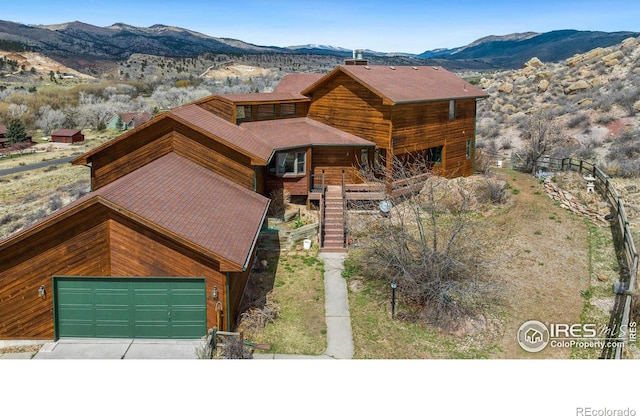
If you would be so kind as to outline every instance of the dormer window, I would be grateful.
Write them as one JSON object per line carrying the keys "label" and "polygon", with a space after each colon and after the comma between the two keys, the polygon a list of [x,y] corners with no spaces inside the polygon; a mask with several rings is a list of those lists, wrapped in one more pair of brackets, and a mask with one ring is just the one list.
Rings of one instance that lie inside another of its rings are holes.
{"label": "dormer window", "polygon": [[281,103],[280,106],[280,115],[283,116],[291,116],[296,115],[296,103]]}
{"label": "dormer window", "polygon": [[275,117],[275,104],[262,104],[258,105],[258,118],[271,118]]}
{"label": "dormer window", "polygon": [[238,105],[240,106],[236,106],[236,119],[238,120],[242,120],[251,119],[252,117],[252,107],[249,105]]}

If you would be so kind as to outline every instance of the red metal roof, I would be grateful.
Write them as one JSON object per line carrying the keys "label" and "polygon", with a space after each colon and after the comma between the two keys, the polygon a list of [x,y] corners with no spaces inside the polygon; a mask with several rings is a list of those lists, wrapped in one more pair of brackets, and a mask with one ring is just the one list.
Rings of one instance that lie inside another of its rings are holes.
{"label": "red metal roof", "polygon": [[141,217],[162,229],[167,230],[237,265],[246,266],[268,207],[269,199],[220,176],[209,170],[174,153],[170,153],[99,189],[93,193]]}
{"label": "red metal roof", "polygon": [[274,89],[274,93],[296,93],[298,94],[313,84],[324,76],[326,74],[308,73],[307,74],[301,73],[286,74]]}
{"label": "red metal roof", "polygon": [[[341,65],[325,77],[331,77],[341,72],[352,77],[382,97],[387,99],[393,103],[399,103],[442,100],[449,99],[476,98],[489,96],[486,92],[472,85],[463,79],[441,67],[435,66],[375,66]],[[324,78],[300,93],[305,94],[309,93],[324,81]]]}

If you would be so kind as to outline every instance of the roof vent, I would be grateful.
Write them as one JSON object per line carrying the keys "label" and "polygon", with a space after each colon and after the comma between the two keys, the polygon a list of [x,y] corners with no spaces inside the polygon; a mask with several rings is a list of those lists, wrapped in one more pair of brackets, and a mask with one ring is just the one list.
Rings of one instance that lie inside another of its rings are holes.
{"label": "roof vent", "polygon": [[364,67],[366,70],[370,70],[371,68],[371,67],[367,65],[368,66],[364,66]]}
{"label": "roof vent", "polygon": [[438,70],[439,68],[434,66],[433,68],[434,70]]}
{"label": "roof vent", "polygon": [[411,68],[414,70],[418,70],[418,67],[414,66]]}
{"label": "roof vent", "polygon": [[393,70],[397,69],[393,66],[388,67],[392,70]]}

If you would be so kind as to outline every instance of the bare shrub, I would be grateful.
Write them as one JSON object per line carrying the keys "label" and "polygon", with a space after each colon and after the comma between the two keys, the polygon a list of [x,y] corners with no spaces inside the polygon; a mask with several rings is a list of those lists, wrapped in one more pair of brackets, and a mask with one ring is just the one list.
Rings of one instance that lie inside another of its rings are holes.
{"label": "bare shrub", "polygon": [[607,155],[608,162],[606,168],[611,175],[625,177],[635,177],[640,176],[640,130],[634,130],[632,131],[623,131],[613,142]]}
{"label": "bare shrub", "polygon": [[21,217],[20,215],[13,213],[10,212],[0,217],[0,225],[5,225],[12,222],[19,220]]}
{"label": "bare shrub", "polygon": [[500,299],[498,282],[489,278],[486,248],[481,244],[469,210],[472,194],[458,186],[454,186],[457,182],[431,175],[425,178],[416,174],[426,171],[422,161],[409,165],[395,159],[393,179],[415,180],[422,190],[418,193],[413,193],[398,197],[387,196],[393,208],[388,216],[367,215],[352,219],[350,232],[359,239],[358,253],[354,257],[362,268],[363,278],[383,281],[388,285],[392,280],[398,284],[398,298],[409,306],[404,312],[401,319],[419,320],[433,326],[449,330],[456,330],[467,318],[482,315],[488,311],[489,307]]}
{"label": "bare shrub", "polygon": [[499,204],[506,202],[507,198],[507,192],[506,183],[498,180],[494,177],[487,176],[478,188],[477,191],[477,197],[479,201],[484,203]]}
{"label": "bare shrub", "polygon": [[284,215],[290,204],[291,199],[290,192],[283,188],[279,188],[271,191],[270,196],[271,202],[269,206],[268,215],[272,217],[280,218],[284,218]]}
{"label": "bare shrub", "polygon": [[576,128],[584,128],[590,125],[590,122],[588,114],[584,113],[578,113],[570,118],[566,123],[566,127],[571,129]]}
{"label": "bare shrub", "polygon": [[47,212],[44,208],[40,208],[36,210],[31,212],[27,213],[24,218],[27,223],[32,223],[41,219],[45,218],[47,216]]}
{"label": "bare shrub", "polygon": [[64,206],[64,204],[62,200],[59,195],[54,195],[50,196],[49,201],[47,206],[50,212],[52,212],[56,211]]}
{"label": "bare shrub", "polygon": [[523,146],[514,153],[515,158],[523,164],[525,169],[535,172],[538,160],[546,153],[550,151],[560,142],[561,138],[560,132],[554,120],[554,115],[547,113],[538,113],[530,117],[527,128],[523,135]]}
{"label": "bare shrub", "polygon": [[272,292],[269,292],[265,297],[264,303],[253,307],[242,313],[240,320],[241,322],[239,326],[242,327],[243,331],[252,333],[256,333],[265,328],[267,323],[274,322],[279,314],[279,307],[272,299]]}
{"label": "bare shrub", "polygon": [[486,174],[489,170],[492,160],[483,150],[476,148],[474,165],[476,172]]}

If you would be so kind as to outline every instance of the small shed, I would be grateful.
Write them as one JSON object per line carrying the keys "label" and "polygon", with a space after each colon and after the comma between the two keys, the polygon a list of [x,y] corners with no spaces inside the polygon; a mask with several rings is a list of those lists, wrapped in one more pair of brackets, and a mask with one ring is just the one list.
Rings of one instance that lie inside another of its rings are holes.
{"label": "small shed", "polygon": [[81,132],[81,130],[73,129],[59,129],[51,133],[51,141],[61,143],[69,143],[84,142],[84,136]]}

